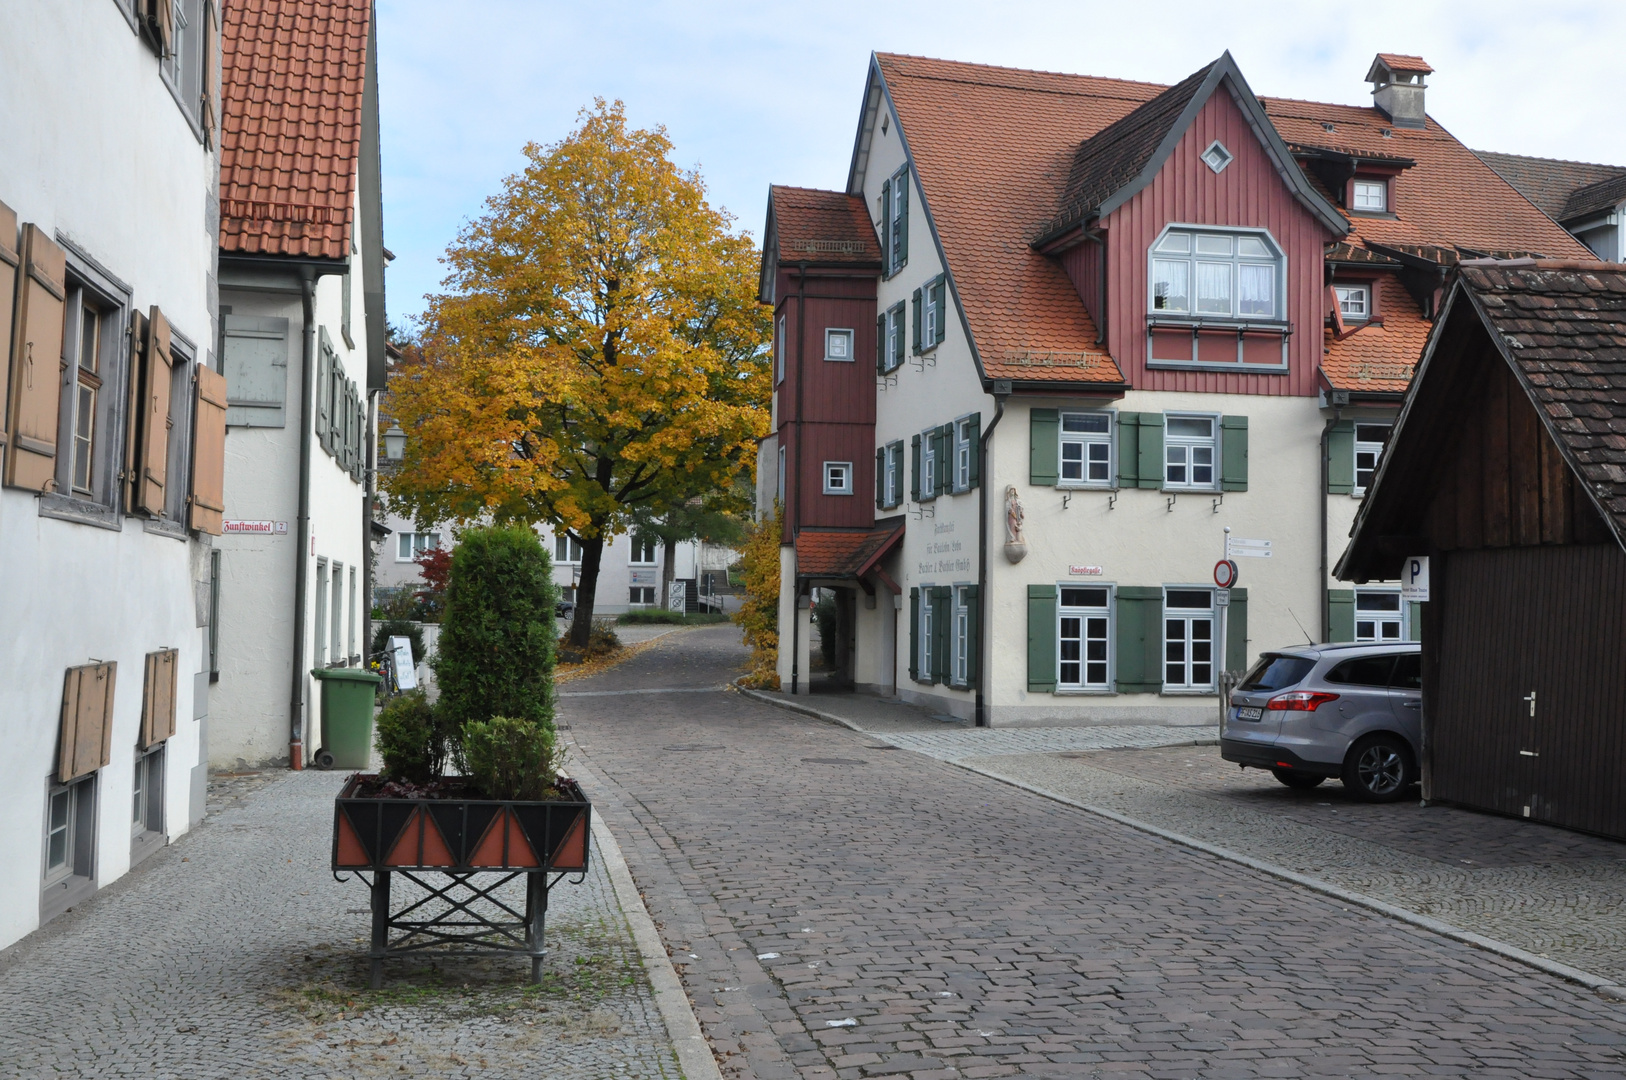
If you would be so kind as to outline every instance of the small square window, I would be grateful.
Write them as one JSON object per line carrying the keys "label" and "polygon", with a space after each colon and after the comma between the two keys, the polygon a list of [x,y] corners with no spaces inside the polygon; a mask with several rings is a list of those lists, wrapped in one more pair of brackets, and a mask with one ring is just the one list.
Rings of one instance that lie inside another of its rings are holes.
{"label": "small square window", "polygon": [[1385,446],[1391,430],[1390,425],[1359,423],[1355,427],[1355,495],[1363,495],[1374,479]]}
{"label": "small square window", "polygon": [[1370,317],[1370,286],[1335,286],[1334,290],[1337,300],[1341,317],[1346,321],[1364,321]]}
{"label": "small square window", "polygon": [[825,360],[835,362],[850,362],[854,360],[853,345],[853,331],[849,329],[825,329]]}
{"label": "small square window", "polygon": [[632,586],[629,591],[629,605],[633,607],[652,607],[655,603],[655,586]]}
{"label": "small square window", "polygon": [[1233,156],[1217,139],[1202,153],[1202,161],[1216,174],[1220,173],[1233,161]]}
{"label": "small square window", "polygon": [[1060,480],[1062,485],[1110,485],[1112,478],[1111,413],[1101,412],[1062,413],[1060,441]]}
{"label": "small square window", "polygon": [[824,481],[823,493],[829,495],[851,495],[853,491],[852,477],[853,467],[851,462],[825,462],[823,468]]}
{"label": "small square window", "polygon": [[1387,185],[1384,181],[1367,181],[1357,180],[1352,182],[1351,208],[1359,211],[1382,212],[1387,209],[1386,201]]}

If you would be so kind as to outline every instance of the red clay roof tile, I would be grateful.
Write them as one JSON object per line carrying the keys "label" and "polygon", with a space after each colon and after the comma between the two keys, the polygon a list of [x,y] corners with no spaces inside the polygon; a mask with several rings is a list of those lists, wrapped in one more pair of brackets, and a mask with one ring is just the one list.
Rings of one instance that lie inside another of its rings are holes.
{"label": "red clay roof tile", "polygon": [[1420,72],[1426,74],[1433,73],[1434,69],[1421,57],[1412,55],[1402,54],[1378,53],[1376,59],[1383,62],[1391,71],[1400,72]]}
{"label": "red clay roof tile", "polygon": [[1322,371],[1330,387],[1358,393],[1405,393],[1432,327],[1409,292],[1393,275],[1385,274],[1374,283],[1377,293],[1376,309],[1382,324],[1359,325],[1339,340],[1330,327],[1325,332]]}
{"label": "red clay roof tile", "polygon": [[778,256],[784,262],[837,263],[872,263],[879,267],[882,256],[875,232],[862,197],[839,192],[775,185],[769,191]]}
{"label": "red clay roof tile", "polygon": [[804,577],[855,577],[867,571],[877,556],[882,554],[901,537],[905,529],[904,519],[898,519],[865,531],[804,528],[798,532],[795,543],[798,575]]}

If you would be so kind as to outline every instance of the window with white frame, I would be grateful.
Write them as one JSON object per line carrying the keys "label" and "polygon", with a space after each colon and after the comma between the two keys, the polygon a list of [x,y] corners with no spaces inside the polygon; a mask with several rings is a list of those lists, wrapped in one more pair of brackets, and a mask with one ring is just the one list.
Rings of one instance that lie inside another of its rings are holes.
{"label": "window with white frame", "polygon": [[880,334],[881,360],[881,370],[883,374],[896,370],[903,364],[905,356],[906,336],[905,320],[906,316],[905,305],[900,302],[883,313],[878,321],[878,330]]}
{"label": "window with white frame", "polygon": [[1355,444],[1354,448],[1355,464],[1354,494],[1363,495],[1374,479],[1392,427],[1388,424],[1356,423],[1355,428]]}
{"label": "window with white frame", "polygon": [[655,596],[656,590],[654,586],[632,586],[629,591],[629,605],[633,607],[649,607],[655,605]]}
{"label": "window with white frame", "polygon": [[658,559],[656,555],[658,540],[653,536],[634,535],[631,540],[631,554],[629,562],[634,565],[654,565]]}
{"label": "window with white frame", "polygon": [[1167,588],[1165,592],[1164,613],[1164,691],[1195,691],[1212,690],[1214,685],[1214,626],[1212,589]]}
{"label": "window with white frame", "polygon": [[1059,456],[1061,484],[1110,486],[1112,482],[1112,413],[1105,411],[1063,412],[1060,418]]}
{"label": "window with white frame", "polygon": [[1149,312],[1153,315],[1193,316],[1278,321],[1283,319],[1282,283],[1284,278],[1282,253],[1268,234],[1261,232],[1225,232],[1171,228],[1155,243],[1151,256]]}
{"label": "window with white frame", "polygon": [[113,434],[120,416],[122,360],[121,307],[112,297],[77,280],[71,262],[67,274],[56,471],[56,492],[110,506],[114,504],[121,449],[113,445]]}
{"label": "window with white frame", "polygon": [[553,542],[554,560],[555,564],[578,564],[582,561],[583,551],[581,541],[567,534],[559,534],[554,537]]}
{"label": "window with white frame", "polygon": [[973,660],[970,654],[972,634],[969,586],[960,585],[953,588],[952,623],[952,663],[951,683],[958,686],[968,686],[970,667]]}
{"label": "window with white frame", "polygon": [[890,205],[887,209],[888,226],[887,231],[888,248],[887,255],[888,274],[896,274],[907,262],[908,201],[909,173],[906,165],[892,177],[889,188]]}
{"label": "window with white frame", "polygon": [[161,70],[165,81],[170,87],[178,103],[193,124],[198,126],[202,121],[202,94],[204,79],[203,65],[210,59],[204,56],[203,39],[204,6],[202,0],[158,0],[171,5],[173,11],[171,52],[161,60]]}
{"label": "window with white frame", "polygon": [[826,328],[825,333],[825,362],[850,362],[854,360],[853,348],[854,332],[850,329]]}
{"label": "window with white frame", "polygon": [[1103,690],[1110,688],[1109,658],[1110,592],[1106,587],[1075,587],[1061,586],[1058,613],[1058,687],[1062,689]]}
{"label": "window with white frame", "polygon": [[349,569],[348,585],[347,626],[347,655],[353,660],[359,660],[359,655],[356,648],[357,624],[358,619],[357,606],[357,568],[353,566]]}
{"label": "window with white frame", "polygon": [[923,500],[929,500],[935,498],[937,491],[938,462],[936,449],[939,441],[937,437],[938,429],[933,428],[921,433],[918,486],[919,497]]}
{"label": "window with white frame", "polygon": [[1387,210],[1387,181],[1353,180],[1351,188],[1351,209],[1358,211],[1373,212],[1382,212]]}
{"label": "window with white frame", "polygon": [[931,600],[933,589],[929,586],[921,586],[919,592],[920,597],[919,612],[919,631],[917,635],[917,681],[930,682],[933,676],[934,662],[934,605]]}
{"label": "window with white frame", "polygon": [[971,488],[974,465],[974,455],[975,443],[979,434],[976,419],[972,417],[964,417],[953,423],[953,458],[952,489],[957,492],[967,491]]}
{"label": "window with white frame", "polygon": [[343,650],[344,642],[342,637],[343,615],[344,565],[335,561],[332,565],[330,617],[331,666],[340,666],[346,663],[347,657]]}
{"label": "window with white frame", "polygon": [[1165,459],[1165,489],[1215,490],[1217,485],[1218,421],[1214,416],[1171,415],[1165,415],[1164,449]]}
{"label": "window with white frame", "polygon": [[1370,287],[1366,285],[1334,286],[1334,290],[1341,318],[1346,321],[1366,321],[1370,316]]}
{"label": "window with white frame", "polygon": [[853,464],[849,462],[839,462],[825,461],[823,465],[823,493],[827,495],[853,495]]}
{"label": "window with white frame", "polygon": [[441,535],[437,532],[405,532],[398,534],[396,562],[409,562],[414,561],[429,551],[440,548]]}
{"label": "window with white frame", "polygon": [[775,384],[783,382],[785,375],[786,337],[786,317],[782,314],[778,321],[775,339]]}
{"label": "window with white frame", "polygon": [[95,774],[65,785],[53,784],[48,788],[43,881],[46,886],[56,885],[74,877],[90,878],[94,876],[95,802]]}
{"label": "window with white frame", "polygon": [[162,807],[164,744],[160,745],[146,752],[137,752],[133,779],[131,833],[133,837],[138,837],[147,832],[163,832]]}
{"label": "window with white frame", "polygon": [[882,488],[882,507],[891,508],[900,504],[903,497],[903,442],[899,440],[888,444],[885,448]]}
{"label": "window with white frame", "polygon": [[1355,637],[1357,642],[1397,642],[1406,640],[1405,625],[1405,608],[1398,589],[1355,589]]}
{"label": "window with white frame", "polygon": [[925,352],[934,349],[945,339],[946,275],[940,275],[924,285],[921,291],[920,333],[919,350]]}
{"label": "window with white frame", "polygon": [[314,655],[316,667],[327,667],[328,645],[328,618],[327,607],[329,600],[329,564],[327,558],[318,558],[315,592],[314,635]]}

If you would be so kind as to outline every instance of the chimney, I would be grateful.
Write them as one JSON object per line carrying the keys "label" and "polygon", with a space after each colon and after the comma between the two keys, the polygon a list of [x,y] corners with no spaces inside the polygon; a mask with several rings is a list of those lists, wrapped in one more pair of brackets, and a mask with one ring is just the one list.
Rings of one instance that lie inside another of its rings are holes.
{"label": "chimney", "polygon": [[1374,103],[1390,120],[1395,127],[1420,129],[1425,126],[1425,76],[1434,71],[1421,57],[1397,54],[1380,54],[1375,58],[1366,77],[1372,88]]}

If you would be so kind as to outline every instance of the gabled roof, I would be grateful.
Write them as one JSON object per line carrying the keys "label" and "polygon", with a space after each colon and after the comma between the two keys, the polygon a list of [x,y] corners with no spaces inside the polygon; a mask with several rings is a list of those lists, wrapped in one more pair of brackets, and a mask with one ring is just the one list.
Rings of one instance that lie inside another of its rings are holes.
{"label": "gabled roof", "polygon": [[1581,188],[1618,177],[1626,177],[1626,167],[1480,151],[1477,155],[1529,200],[1555,221],[1565,220],[1566,208],[1571,196]]}
{"label": "gabled roof", "polygon": [[367,59],[371,0],[238,0],[223,7],[222,39],[221,210],[220,245],[224,252],[341,260],[348,258],[361,145],[363,88]]}
{"label": "gabled roof", "polygon": [[1559,218],[1560,222],[1572,222],[1585,217],[1606,212],[1626,200],[1626,171],[1621,175],[1582,187],[1571,194]]}
{"label": "gabled roof", "polygon": [[1434,70],[1424,59],[1418,56],[1402,54],[1378,53],[1368,73],[1368,81],[1372,80],[1380,65],[1387,68],[1392,72],[1431,74]]}
{"label": "gabled roof", "polygon": [[779,263],[805,262],[811,265],[834,265],[882,268],[882,252],[862,197],[833,191],[775,185],[770,188],[763,247],[762,297],[766,302],[771,296],[773,268]]}
{"label": "gabled roof", "polygon": [[898,517],[887,521],[878,522],[874,528],[867,530],[804,528],[797,533],[795,542],[798,577],[855,578],[868,573],[901,539],[905,532],[906,518]]}
{"label": "gabled roof", "polygon": [[1393,274],[1384,274],[1373,283],[1377,293],[1375,307],[1382,321],[1350,325],[1341,339],[1330,326],[1324,332],[1324,353],[1321,366],[1324,379],[1331,388],[1349,391],[1357,395],[1399,395],[1405,392],[1430,334],[1430,327],[1413,297]]}

